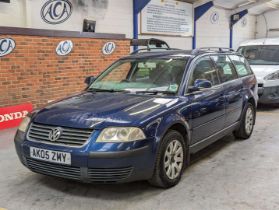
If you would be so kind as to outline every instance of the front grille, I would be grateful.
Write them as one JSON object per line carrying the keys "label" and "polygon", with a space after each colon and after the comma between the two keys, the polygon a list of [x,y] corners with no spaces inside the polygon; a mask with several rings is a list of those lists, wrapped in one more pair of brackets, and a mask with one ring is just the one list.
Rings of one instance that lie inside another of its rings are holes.
{"label": "front grille", "polygon": [[71,146],[81,146],[85,144],[89,138],[92,133],[93,130],[85,129],[78,129],[62,127],[59,127],[61,129],[61,133],[60,137],[56,140],[52,142],[49,138],[50,132],[54,129],[58,127],[58,126],[53,126],[34,123],[32,123],[30,127],[28,132],[28,136],[29,140],[33,140],[37,141],[46,142],[54,144],[61,144]]}
{"label": "front grille", "polygon": [[81,171],[79,167],[77,167],[61,165],[54,164],[41,161],[34,160],[29,158],[26,158],[27,164],[30,169],[35,172],[47,175],[56,176],[58,177],[71,179],[76,180],[80,180],[81,175]]}
{"label": "front grille", "polygon": [[262,88],[264,86],[262,85],[264,84],[260,83],[259,82],[258,87]]}
{"label": "front grille", "polygon": [[32,159],[30,158],[26,158],[27,166],[34,172],[46,175],[54,176],[64,178],[81,181],[85,181],[95,183],[109,183],[118,182],[128,178],[131,174],[133,169],[132,167],[114,168],[86,168],[84,173],[81,172],[81,168],[77,167],[51,163]]}
{"label": "front grille", "polygon": [[101,169],[97,169],[89,168],[88,171],[88,179],[92,182],[117,182],[123,180],[127,178],[131,175],[132,171],[132,167],[127,167],[123,168],[119,168]]}

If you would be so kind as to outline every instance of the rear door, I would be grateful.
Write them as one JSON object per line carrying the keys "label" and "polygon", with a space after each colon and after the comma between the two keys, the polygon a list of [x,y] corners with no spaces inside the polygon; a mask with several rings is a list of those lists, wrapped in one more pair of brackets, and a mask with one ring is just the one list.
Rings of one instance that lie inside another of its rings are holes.
{"label": "rear door", "polygon": [[212,88],[205,88],[199,91],[191,93],[186,92],[187,96],[190,100],[190,104],[192,112],[191,120],[192,130],[192,140],[191,144],[194,144],[210,136],[223,129],[225,120],[224,116],[225,112],[225,102],[224,98],[223,87],[218,77],[217,70],[209,56],[201,58],[195,62],[193,69],[191,73],[189,82],[188,83],[188,87],[193,86],[194,82],[199,79],[206,79],[212,83]]}
{"label": "rear door", "polygon": [[243,102],[243,83],[241,78],[238,78],[238,75],[233,64],[230,59],[227,55],[213,55],[215,56],[211,56],[211,57],[215,63],[218,70],[218,73],[220,77],[224,87],[224,95],[226,100],[225,109],[225,116],[226,114],[224,126],[226,128],[232,125],[238,121],[239,121],[242,112]]}

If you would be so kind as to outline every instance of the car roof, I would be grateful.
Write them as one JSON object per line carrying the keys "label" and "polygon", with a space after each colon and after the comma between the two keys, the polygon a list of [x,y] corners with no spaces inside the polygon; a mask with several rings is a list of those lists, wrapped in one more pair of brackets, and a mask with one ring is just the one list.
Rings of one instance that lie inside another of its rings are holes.
{"label": "car roof", "polygon": [[163,58],[161,59],[168,58],[181,58],[192,57],[194,56],[190,53],[193,51],[187,50],[165,50],[161,51],[157,50],[151,50],[153,51],[141,52],[135,53],[125,57],[122,59],[146,59],[155,57],[158,58]]}
{"label": "car roof", "polygon": [[175,59],[182,58],[192,58],[196,57],[200,55],[207,54],[225,54],[223,53],[230,54],[238,54],[237,52],[233,51],[226,52],[222,52],[207,50],[198,50],[200,49],[192,50],[176,50],[170,49],[172,50],[162,50],[164,51],[155,50],[144,52],[132,53],[131,55],[121,58],[122,59],[144,59],[155,58],[164,59],[177,58]]}
{"label": "car roof", "polygon": [[263,38],[259,39],[256,39],[245,41],[240,44],[240,47],[245,46],[251,46],[266,45],[279,45],[279,38]]}

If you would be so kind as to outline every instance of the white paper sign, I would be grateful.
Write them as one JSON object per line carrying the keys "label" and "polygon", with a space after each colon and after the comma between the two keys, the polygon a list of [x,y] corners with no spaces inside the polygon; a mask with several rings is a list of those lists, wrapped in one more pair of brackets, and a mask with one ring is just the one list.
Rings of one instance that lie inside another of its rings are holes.
{"label": "white paper sign", "polygon": [[193,5],[188,3],[172,0],[151,0],[147,5],[141,12],[141,33],[144,34],[172,35],[175,36],[193,36]]}

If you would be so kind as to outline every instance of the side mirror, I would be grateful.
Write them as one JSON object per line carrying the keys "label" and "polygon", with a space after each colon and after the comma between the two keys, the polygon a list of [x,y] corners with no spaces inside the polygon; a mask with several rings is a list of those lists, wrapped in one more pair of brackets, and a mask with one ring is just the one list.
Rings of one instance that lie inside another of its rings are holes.
{"label": "side mirror", "polygon": [[212,87],[212,83],[208,80],[204,79],[197,79],[196,81],[195,79],[194,86],[189,87],[189,92],[193,92],[198,91],[205,88],[210,88]]}
{"label": "side mirror", "polygon": [[88,76],[90,77],[86,77],[84,82],[89,86],[94,82],[96,78],[93,76]]}

